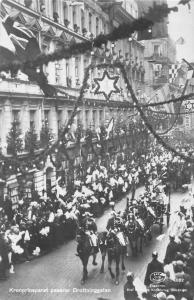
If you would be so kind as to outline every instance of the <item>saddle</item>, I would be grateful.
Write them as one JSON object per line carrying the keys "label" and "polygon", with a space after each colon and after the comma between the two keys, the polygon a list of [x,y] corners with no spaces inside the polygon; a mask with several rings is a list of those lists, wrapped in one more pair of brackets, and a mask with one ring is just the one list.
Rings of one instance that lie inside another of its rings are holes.
{"label": "saddle", "polygon": [[121,231],[117,233],[116,236],[121,246],[126,246],[126,239],[123,232],[122,233]]}
{"label": "saddle", "polygon": [[91,231],[86,231],[86,235],[87,234],[89,238],[90,244],[92,247],[97,247],[98,243],[98,238],[96,234],[94,233],[89,232]]}

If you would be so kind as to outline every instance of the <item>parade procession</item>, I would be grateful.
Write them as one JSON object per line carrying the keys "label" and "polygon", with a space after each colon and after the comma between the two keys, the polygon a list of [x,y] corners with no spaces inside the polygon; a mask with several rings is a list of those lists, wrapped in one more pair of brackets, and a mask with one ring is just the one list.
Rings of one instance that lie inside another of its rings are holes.
{"label": "parade procession", "polygon": [[14,299],[45,300],[63,299],[72,300],[194,300],[194,35],[194,0],[52,0],[0,0],[0,300]]}

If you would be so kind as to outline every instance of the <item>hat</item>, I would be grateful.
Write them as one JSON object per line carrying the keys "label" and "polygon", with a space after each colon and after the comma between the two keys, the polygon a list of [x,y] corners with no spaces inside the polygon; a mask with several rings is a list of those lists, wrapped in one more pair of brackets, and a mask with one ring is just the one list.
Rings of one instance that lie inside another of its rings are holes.
{"label": "hat", "polygon": [[152,254],[153,257],[157,257],[158,256],[158,252],[156,251],[155,250]]}
{"label": "hat", "polygon": [[169,300],[176,300],[175,296],[173,295],[168,295],[166,299]]}
{"label": "hat", "polygon": [[166,300],[167,298],[166,299],[166,294],[163,292],[159,292],[156,296],[158,300]]}
{"label": "hat", "polygon": [[90,216],[90,217],[94,215],[89,212],[87,210],[84,214],[83,212],[83,216]]}
{"label": "hat", "polygon": [[112,217],[114,215],[115,216],[118,214],[114,211],[111,211],[110,214]]}
{"label": "hat", "polygon": [[174,239],[175,239],[175,235],[173,234],[169,234],[169,238]]}
{"label": "hat", "polygon": [[129,271],[126,276],[128,278],[134,279],[134,273]]}

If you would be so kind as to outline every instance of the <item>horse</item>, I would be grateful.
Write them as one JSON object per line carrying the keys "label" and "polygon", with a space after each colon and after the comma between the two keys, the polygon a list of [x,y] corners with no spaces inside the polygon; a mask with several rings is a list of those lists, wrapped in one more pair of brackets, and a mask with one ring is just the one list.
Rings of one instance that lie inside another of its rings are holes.
{"label": "horse", "polygon": [[152,240],[152,237],[151,228],[154,223],[155,218],[155,214],[153,210],[148,208],[144,203],[140,203],[142,204],[138,206],[138,214],[141,221],[142,219],[144,226],[144,240],[146,244],[147,242]]}
{"label": "horse", "polygon": [[91,240],[88,234],[81,228],[80,227],[77,231],[76,239],[78,243],[77,250],[78,254],[77,255],[81,260],[83,267],[83,275],[81,281],[82,284],[84,284],[88,276],[87,266],[88,264],[89,258],[92,254],[93,258],[93,264],[96,265],[95,258],[96,260],[96,254],[98,251],[98,247],[95,247],[91,244]]}
{"label": "horse", "polygon": [[[121,257],[122,265],[122,270],[125,271],[124,258],[126,254],[126,245],[121,245],[120,240],[119,242],[118,234],[115,233],[117,232],[111,231],[107,234],[106,242],[107,246],[108,262],[108,268],[112,279],[116,278],[115,279],[115,284],[118,285],[119,283],[119,269],[120,259]],[[116,265],[116,277],[115,275],[112,271],[111,267],[112,265],[112,261],[115,261]]]}
{"label": "horse", "polygon": [[139,253],[143,253],[143,247],[144,229],[145,224],[144,226],[142,219],[138,219],[138,221],[134,218],[129,218],[125,225],[126,230],[126,234],[128,238],[131,247],[132,253],[132,255],[135,256]]}
{"label": "horse", "polygon": [[102,258],[102,262],[101,266],[100,273],[104,273],[104,265],[105,259],[107,252],[107,231],[103,231],[105,232],[100,232],[98,235],[98,246],[100,250]]}

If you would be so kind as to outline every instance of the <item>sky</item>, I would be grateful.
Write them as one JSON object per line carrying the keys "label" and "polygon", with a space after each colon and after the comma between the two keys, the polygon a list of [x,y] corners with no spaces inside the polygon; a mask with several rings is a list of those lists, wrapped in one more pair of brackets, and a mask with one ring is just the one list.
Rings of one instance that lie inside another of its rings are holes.
{"label": "sky", "polygon": [[[169,15],[169,20],[168,29],[170,37],[175,41],[181,37],[183,37],[185,41],[185,45],[177,45],[177,60],[180,61],[183,57],[184,58],[190,62],[194,62],[194,0],[191,0],[191,10],[189,10],[187,5],[178,5],[179,11],[177,12],[171,12]],[[169,8],[177,5],[179,1],[180,0],[167,0]]]}

